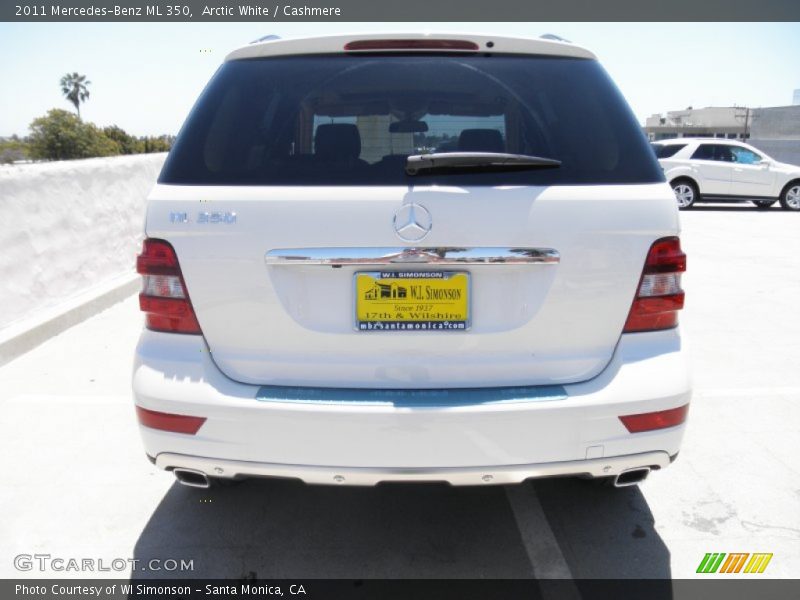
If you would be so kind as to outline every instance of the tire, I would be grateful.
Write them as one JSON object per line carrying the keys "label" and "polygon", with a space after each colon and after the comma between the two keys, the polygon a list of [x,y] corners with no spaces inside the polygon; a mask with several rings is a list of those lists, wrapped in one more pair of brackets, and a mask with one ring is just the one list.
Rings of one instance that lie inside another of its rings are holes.
{"label": "tire", "polygon": [[800,180],[792,182],[784,188],[780,198],[780,204],[784,210],[800,211]]}
{"label": "tire", "polygon": [[699,193],[695,184],[688,180],[684,179],[682,180],[676,180],[671,183],[671,186],[676,197],[679,209],[683,210],[691,208],[698,199],[699,197]]}
{"label": "tire", "polygon": [[750,200],[758,209],[767,209],[773,205],[777,200]]}

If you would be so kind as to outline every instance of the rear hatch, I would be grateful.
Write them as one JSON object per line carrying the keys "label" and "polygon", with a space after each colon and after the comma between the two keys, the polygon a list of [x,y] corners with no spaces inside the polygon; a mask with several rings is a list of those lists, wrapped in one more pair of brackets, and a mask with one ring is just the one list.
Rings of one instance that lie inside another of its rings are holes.
{"label": "rear hatch", "polygon": [[[146,235],[171,241],[176,250],[191,300],[216,365],[233,380],[259,384],[394,388],[469,387],[570,383],[594,377],[608,362],[620,337],[652,240],[677,233],[677,215],[672,196],[630,110],[600,66],[592,59],[545,56],[456,54],[392,54],[267,57],[228,61],[208,86],[183,129],[149,201]],[[560,168],[482,168],[446,169],[408,175],[405,170],[407,155],[461,151],[520,154],[557,159]]]}

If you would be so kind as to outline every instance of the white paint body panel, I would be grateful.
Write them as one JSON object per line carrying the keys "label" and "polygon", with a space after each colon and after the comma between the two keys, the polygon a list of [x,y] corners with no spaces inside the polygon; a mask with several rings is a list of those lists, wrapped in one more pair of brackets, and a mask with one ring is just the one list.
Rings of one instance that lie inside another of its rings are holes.
{"label": "white paint body panel", "polygon": [[[667,180],[672,181],[680,177],[688,177],[696,182],[700,194],[710,194],[726,196],[759,197],[778,198],[788,183],[800,179],[800,166],[780,162],[773,159],[760,150],[745,143],[717,138],[678,138],[656,142],[665,145],[682,144],[686,146],[670,157],[659,159]],[[763,157],[764,164],[741,164],[734,162],[726,162],[692,159],[691,157],[701,144],[717,144],[745,148]]]}
{"label": "white paint body panel", "polygon": [[[609,367],[593,380],[563,387],[568,397],[557,400],[420,408],[342,403],[256,401],[259,387],[231,381],[215,365],[202,338],[143,331],[136,353],[133,382],[136,405],[162,412],[205,416],[208,420],[196,435],[176,434],[140,427],[147,453],[151,456],[171,455],[160,462],[161,467],[197,466],[190,458],[183,463],[173,455],[253,463],[252,474],[264,474],[264,464],[279,465],[272,474],[303,478],[304,467],[310,467],[310,480],[319,482],[320,469],[332,478],[340,467],[371,469],[376,480],[392,480],[393,469],[466,469],[567,462],[659,452],[672,456],[678,452],[685,425],[631,436],[617,417],[683,406],[690,401],[690,381],[679,329],[656,332],[623,335]],[[564,473],[582,472],[574,464],[562,467]],[[551,467],[546,474],[558,474],[558,467]]]}
{"label": "white paint body panel", "polygon": [[[194,308],[218,367],[228,376],[243,383],[334,387],[417,388],[534,385],[581,381],[597,376],[610,361],[635,294],[648,248],[659,237],[679,234],[673,194],[665,183],[642,185],[524,187],[505,188],[383,187],[326,188],[322,187],[155,186],[148,205],[147,236],[169,240],[176,250]],[[358,267],[266,266],[265,253],[276,248],[414,246],[398,239],[391,222],[395,212],[410,201],[428,208],[434,224],[423,245],[431,247],[544,247],[556,249],[561,256],[559,265],[471,265],[472,328],[465,332],[355,332],[353,276]],[[198,224],[197,212],[236,212],[236,223]],[[187,213],[190,223],[171,223],[171,212]]]}

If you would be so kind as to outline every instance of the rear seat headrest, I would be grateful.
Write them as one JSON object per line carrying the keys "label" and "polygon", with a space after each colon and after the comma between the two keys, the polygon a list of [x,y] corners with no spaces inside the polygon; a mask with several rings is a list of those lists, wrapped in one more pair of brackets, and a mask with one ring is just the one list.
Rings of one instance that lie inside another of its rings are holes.
{"label": "rear seat headrest", "polygon": [[314,155],[329,160],[342,160],[359,158],[361,151],[361,139],[357,126],[353,124],[320,124],[316,130]]}

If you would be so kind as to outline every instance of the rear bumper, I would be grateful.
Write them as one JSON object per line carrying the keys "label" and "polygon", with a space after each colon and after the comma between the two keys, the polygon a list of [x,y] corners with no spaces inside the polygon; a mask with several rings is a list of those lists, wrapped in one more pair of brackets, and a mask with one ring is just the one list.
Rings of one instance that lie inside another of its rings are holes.
{"label": "rear bumper", "polygon": [[[224,376],[215,366],[202,337],[143,332],[136,354],[133,381],[135,404],[154,411],[205,417],[207,421],[194,436],[140,427],[147,455],[155,457],[158,467],[194,469],[213,477],[273,476],[298,478],[307,482],[370,485],[383,481],[445,481],[460,485],[518,482],[533,477],[560,475],[610,476],[637,467],[663,468],[678,451],[686,425],[631,435],[619,421],[619,416],[670,409],[690,402],[690,383],[678,329],[659,332],[623,335],[610,365],[590,382],[543,388],[486,388],[479,392],[437,391],[354,393],[350,399],[346,390],[313,389],[301,394],[287,394],[283,388],[267,388],[237,383]],[[411,401],[398,402],[398,395]]]}
{"label": "rear bumper", "polygon": [[627,471],[643,468],[658,469],[665,467],[670,463],[670,457],[664,452],[651,452],[634,455],[575,461],[522,465],[510,465],[462,468],[383,468],[319,467],[303,465],[292,465],[223,460],[165,453],[160,454],[156,461],[158,467],[169,470],[177,468],[200,472],[210,477],[226,478],[271,477],[299,479],[310,484],[331,484],[372,486],[384,482],[444,482],[454,485],[514,484],[533,478],[569,475],[593,477],[615,476]]}

